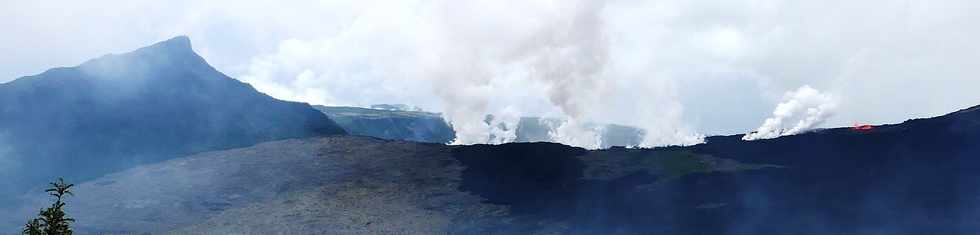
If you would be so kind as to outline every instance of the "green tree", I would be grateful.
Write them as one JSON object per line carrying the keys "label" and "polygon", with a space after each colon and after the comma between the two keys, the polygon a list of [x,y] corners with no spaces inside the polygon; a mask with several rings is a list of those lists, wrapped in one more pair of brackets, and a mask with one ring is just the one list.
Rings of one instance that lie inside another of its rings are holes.
{"label": "green tree", "polygon": [[55,202],[49,207],[40,210],[39,215],[41,217],[30,219],[26,224],[23,233],[29,235],[71,235],[73,232],[70,227],[70,223],[74,222],[74,219],[68,217],[64,211],[65,204],[64,199],[68,196],[73,194],[69,189],[75,185],[65,183],[63,179],[59,178],[57,182],[50,183],[52,187],[44,191],[56,198]]}

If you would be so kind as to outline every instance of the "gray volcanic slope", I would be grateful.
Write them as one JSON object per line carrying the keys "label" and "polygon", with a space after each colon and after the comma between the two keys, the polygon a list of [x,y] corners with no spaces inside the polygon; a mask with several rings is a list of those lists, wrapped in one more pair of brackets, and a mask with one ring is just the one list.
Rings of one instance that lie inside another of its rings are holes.
{"label": "gray volcanic slope", "polygon": [[[473,150],[483,153],[488,146],[453,146],[384,140],[367,137],[335,136],[269,142],[246,148],[204,153],[135,168],[80,184],[75,190],[77,196],[69,200],[69,213],[77,218],[77,228],[80,233],[143,234],[401,234],[546,233],[566,231],[570,220],[513,211],[524,202],[508,195],[483,193],[479,185],[464,191],[463,174],[470,174],[479,181],[496,189],[515,190],[524,198],[552,197],[552,189],[563,190],[567,179],[610,179],[638,172],[644,172],[675,177],[690,173],[716,170],[727,171],[763,168],[759,166],[746,166],[730,161],[684,153],[638,161],[624,149],[591,152],[556,144],[510,144],[503,147],[527,147],[538,153],[556,157],[543,157],[515,159],[517,168],[494,167],[496,163],[479,163],[506,175],[486,177],[474,166],[466,167],[464,162],[481,158],[460,158],[453,155]],[[46,203],[45,198],[39,196],[11,216],[1,217],[4,231],[17,231],[16,226]],[[521,183],[494,186],[492,181],[516,177],[525,182],[542,182],[529,190]],[[584,162],[587,167],[566,171],[569,162]],[[562,156],[564,152],[586,153],[578,158]],[[606,157],[610,152],[623,157]],[[653,178],[644,183],[657,183]],[[545,167],[537,169],[525,166]]]}
{"label": "gray volcanic slope", "polygon": [[[234,233],[267,234],[284,233],[288,234],[389,233],[407,230],[422,233],[443,232],[453,218],[470,218],[475,221],[482,217],[491,217],[504,208],[481,204],[478,197],[456,191],[460,169],[443,146],[378,140],[365,137],[327,138],[290,140],[266,143],[248,148],[205,153],[128,170],[79,185],[75,191],[78,196],[72,199],[70,212],[77,217],[79,231],[106,233],[159,233],[171,231],[193,234],[230,234]],[[18,212],[26,219],[35,209],[24,209]],[[44,201],[31,203],[33,208],[43,205]]]}
{"label": "gray volcanic slope", "polygon": [[[337,136],[269,142],[246,148],[200,154],[137,167],[80,184],[67,209],[77,220],[78,234],[730,234],[743,235],[766,234],[976,234],[980,229],[980,108],[973,107],[939,117],[911,120],[900,124],[877,126],[871,130],[829,129],[761,141],[742,141],[740,136],[709,137],[704,145],[647,149],[615,148],[593,151],[551,143],[514,143],[498,145],[449,146],[350,136]],[[19,224],[47,203],[44,192],[37,190],[23,197],[36,201],[17,204],[23,208],[0,214],[0,232],[16,231]]]}

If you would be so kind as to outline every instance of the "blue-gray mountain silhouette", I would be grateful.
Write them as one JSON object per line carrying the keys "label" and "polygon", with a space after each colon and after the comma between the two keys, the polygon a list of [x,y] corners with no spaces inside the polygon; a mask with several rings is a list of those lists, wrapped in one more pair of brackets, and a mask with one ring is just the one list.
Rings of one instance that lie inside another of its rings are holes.
{"label": "blue-gray mountain silhouette", "polygon": [[129,53],[103,56],[86,62],[76,67],[54,68],[40,74],[20,78],[0,86],[0,148],[8,162],[16,162],[20,166],[0,174],[7,185],[0,185],[0,190],[21,188],[26,185],[43,186],[45,181],[62,176],[76,182],[144,163],[156,162],[197,152],[243,147],[270,140],[338,134],[346,133],[326,116],[303,103],[281,101],[259,92],[249,85],[231,78],[214,69],[193,51],[188,37],[179,36]]}

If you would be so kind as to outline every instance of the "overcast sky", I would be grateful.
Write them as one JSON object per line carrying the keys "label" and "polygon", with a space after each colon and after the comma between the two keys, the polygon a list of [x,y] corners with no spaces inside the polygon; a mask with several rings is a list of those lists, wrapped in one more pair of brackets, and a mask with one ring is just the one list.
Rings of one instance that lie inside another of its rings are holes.
{"label": "overcast sky", "polygon": [[[574,1],[493,0],[483,1],[229,1],[155,0],[109,1],[26,1],[0,0],[0,82],[39,73],[51,67],[72,66],[103,54],[124,52],[178,35],[189,35],[196,51],[222,72],[244,81],[277,98],[320,104],[365,106],[378,103],[405,103],[444,113],[461,128],[472,128],[478,136],[483,112],[510,118],[525,115],[564,117],[583,122],[608,122],[641,126],[653,134],[650,145],[691,142],[698,135],[745,133],[759,128],[767,118],[786,116],[772,113],[778,105],[801,113],[784,121],[790,129],[808,118],[820,118],[812,125],[825,127],[869,123],[893,123],[912,118],[933,116],[980,104],[980,15],[977,1],[915,1],[911,0],[817,1],[742,0],[722,1]],[[803,93],[817,97],[796,101]]]}

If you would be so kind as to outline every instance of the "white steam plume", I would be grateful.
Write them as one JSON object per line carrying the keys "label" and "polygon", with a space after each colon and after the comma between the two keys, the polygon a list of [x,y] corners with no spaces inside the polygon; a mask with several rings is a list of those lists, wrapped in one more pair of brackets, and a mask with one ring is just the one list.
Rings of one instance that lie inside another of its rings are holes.
{"label": "white steam plume", "polygon": [[486,121],[486,123],[489,128],[489,138],[486,143],[493,144],[497,144],[513,142],[517,137],[517,126],[521,118],[518,112],[511,110],[504,110],[504,112],[493,115],[489,115]]}
{"label": "white steam plume", "polygon": [[[455,144],[500,143],[513,141],[519,117],[534,116],[572,120],[564,123],[553,133],[561,143],[585,147],[601,146],[594,141],[600,134],[597,130],[580,127],[580,123],[614,123],[639,127],[646,130],[644,146],[701,143],[701,135],[691,134],[681,120],[682,108],[670,82],[653,76],[647,65],[636,64],[632,58],[613,61],[614,53],[634,53],[621,47],[613,50],[605,15],[606,1],[576,0],[563,2],[537,1],[455,1],[406,2],[358,13],[347,28],[330,37],[309,41],[293,39],[282,42],[278,53],[254,59],[241,79],[276,97],[330,105],[353,105],[362,106],[399,100],[430,110],[440,111],[456,132]],[[494,115],[493,119],[486,120],[486,114]]]}
{"label": "white steam plume", "polygon": [[806,85],[794,91],[787,92],[782,103],[778,104],[773,112],[773,116],[766,119],[762,125],[755,131],[744,136],[742,140],[748,140],[769,139],[787,135],[797,134],[811,129],[821,124],[828,118],[833,115],[833,112],[837,105],[833,97],[827,94],[823,94],[819,91]]}
{"label": "white steam plume", "polygon": [[[514,113],[516,104],[506,104],[504,110],[511,112],[502,119],[495,118],[486,123],[480,118],[484,113],[501,114],[488,109],[487,102],[505,94],[507,87],[491,88],[496,80],[508,80],[507,76],[515,76],[519,79],[537,81],[544,90],[534,91],[546,95],[550,104],[558,108],[561,115],[573,120],[583,118],[588,111],[587,105],[595,102],[599,76],[606,63],[608,52],[605,47],[599,15],[603,8],[604,1],[577,1],[566,4],[552,5],[532,13],[545,15],[535,20],[537,24],[527,28],[510,26],[497,32],[519,31],[500,40],[486,41],[486,32],[472,32],[472,25],[492,25],[506,23],[507,14],[495,14],[491,17],[468,22],[453,14],[438,22],[449,23],[438,25],[452,38],[441,42],[445,46],[441,57],[449,60],[440,60],[430,68],[441,81],[436,83],[436,90],[447,104],[446,117],[452,123],[457,133],[456,144],[488,143],[508,142],[514,140],[497,132],[508,132],[507,127],[516,127],[521,112]],[[479,5],[454,2],[448,9],[483,9]],[[576,132],[560,132],[559,135],[573,134],[596,135],[598,133]],[[564,137],[559,139],[574,139],[582,137]],[[506,71],[518,71],[516,75],[510,74]],[[568,144],[579,145],[579,143],[563,142]],[[578,128],[574,126],[559,129]]]}
{"label": "white steam plume", "polygon": [[564,120],[556,127],[555,127],[548,133],[550,138],[558,142],[589,149],[599,149],[602,145],[602,135],[604,127],[603,125],[587,125],[574,119],[567,119],[569,120]]}

